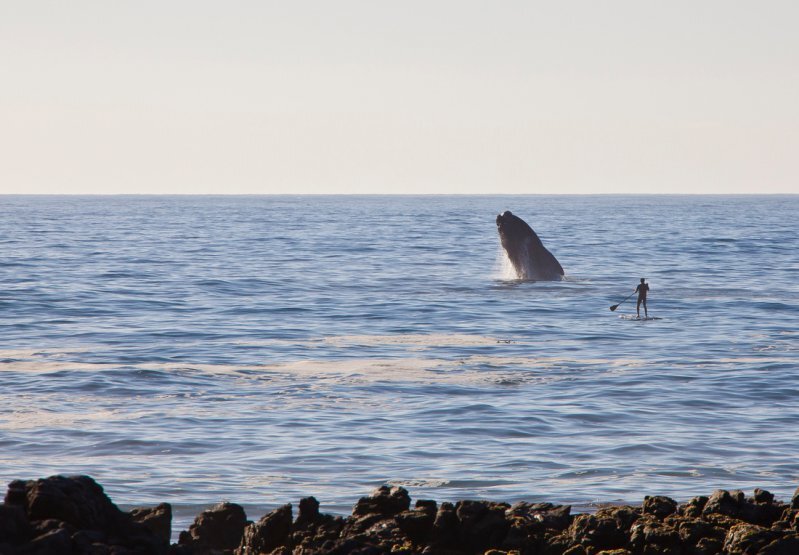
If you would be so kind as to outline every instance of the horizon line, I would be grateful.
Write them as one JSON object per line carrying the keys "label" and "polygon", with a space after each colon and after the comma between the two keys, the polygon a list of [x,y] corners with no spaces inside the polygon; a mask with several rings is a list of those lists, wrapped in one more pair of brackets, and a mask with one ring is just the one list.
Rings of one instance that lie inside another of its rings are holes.
{"label": "horizon line", "polygon": [[690,192],[669,193],[651,192],[595,193],[310,193],[306,192],[302,193],[120,193],[0,193],[0,197],[24,196],[33,197],[80,196],[87,197],[119,197],[123,196],[156,197],[181,196],[190,197],[223,197],[310,196],[328,197],[333,196],[368,197],[386,196],[403,197],[417,196],[422,197],[444,197],[461,196],[465,197],[494,196],[640,196],[695,196],[741,196],[799,196],[799,193],[777,192],[726,193]]}

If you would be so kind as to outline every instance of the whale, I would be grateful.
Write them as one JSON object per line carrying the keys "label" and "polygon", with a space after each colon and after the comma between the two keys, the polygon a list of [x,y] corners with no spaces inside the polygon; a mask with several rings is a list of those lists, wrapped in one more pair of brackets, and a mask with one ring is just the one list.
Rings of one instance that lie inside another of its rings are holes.
{"label": "whale", "polygon": [[505,211],[497,216],[496,222],[501,244],[516,273],[518,279],[537,281],[558,281],[564,279],[564,271],[561,265],[552,253],[546,249],[534,230],[523,220],[509,211]]}

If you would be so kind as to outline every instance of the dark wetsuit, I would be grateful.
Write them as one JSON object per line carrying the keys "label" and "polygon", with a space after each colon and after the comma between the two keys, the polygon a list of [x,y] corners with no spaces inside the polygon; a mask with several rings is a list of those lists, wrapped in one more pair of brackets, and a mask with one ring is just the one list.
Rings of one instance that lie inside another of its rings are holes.
{"label": "dark wetsuit", "polygon": [[647,306],[646,305],[647,293],[649,290],[649,284],[644,283],[640,283],[636,288],[636,292],[638,293],[638,297],[636,309],[638,315],[640,318],[640,307],[643,302],[645,312],[645,316],[648,316]]}

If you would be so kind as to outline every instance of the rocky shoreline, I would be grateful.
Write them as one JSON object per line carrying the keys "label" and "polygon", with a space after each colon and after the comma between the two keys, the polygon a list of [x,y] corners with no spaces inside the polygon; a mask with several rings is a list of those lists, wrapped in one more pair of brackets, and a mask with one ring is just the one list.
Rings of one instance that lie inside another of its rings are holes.
{"label": "rocky shoreline", "polygon": [[799,555],[799,489],[788,503],[779,502],[768,492],[757,488],[749,498],[741,491],[719,490],[681,504],[665,496],[646,496],[641,506],[607,506],[591,514],[572,514],[569,506],[540,503],[507,503],[465,500],[454,503],[417,500],[412,508],[409,493],[401,487],[382,487],[357,502],[350,517],[321,514],[315,497],[301,499],[296,516],[291,504],[277,508],[256,521],[249,521],[242,506],[224,502],[200,513],[188,530],[180,532],[178,543],[171,544],[172,511],[169,504],[123,512],[108,498],[101,486],[88,476],[55,476],[45,479],[11,482],[0,510],[0,555],[281,555],[410,554],[453,555],[489,554],[548,555],[757,555]]}

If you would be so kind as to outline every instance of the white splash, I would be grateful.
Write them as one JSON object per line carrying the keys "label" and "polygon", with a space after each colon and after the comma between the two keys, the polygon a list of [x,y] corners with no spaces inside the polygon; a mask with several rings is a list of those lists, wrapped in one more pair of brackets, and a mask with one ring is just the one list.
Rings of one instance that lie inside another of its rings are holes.
{"label": "white splash", "polygon": [[506,281],[518,280],[520,277],[504,249],[500,246],[497,253],[493,275],[495,279]]}

